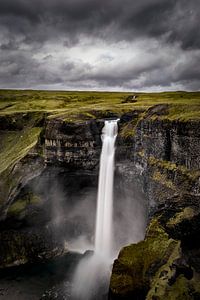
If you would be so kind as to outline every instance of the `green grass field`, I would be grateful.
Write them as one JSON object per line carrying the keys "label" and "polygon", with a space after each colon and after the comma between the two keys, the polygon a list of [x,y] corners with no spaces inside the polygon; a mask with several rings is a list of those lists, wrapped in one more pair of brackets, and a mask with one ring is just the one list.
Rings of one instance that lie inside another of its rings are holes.
{"label": "green grass field", "polygon": [[[200,92],[173,92],[151,93],[133,93],[111,92],[100,92],[48,91],[16,90],[0,90],[0,115],[11,114],[21,112],[46,112],[51,117],[59,117],[72,122],[81,119],[96,117],[111,112],[115,113],[119,115],[132,110],[141,110],[145,111],[151,107],[158,104],[169,104],[165,115],[161,118],[167,118],[171,120],[178,119],[183,120],[195,120],[200,119]],[[125,98],[133,94],[138,96],[135,103],[125,102]]]}

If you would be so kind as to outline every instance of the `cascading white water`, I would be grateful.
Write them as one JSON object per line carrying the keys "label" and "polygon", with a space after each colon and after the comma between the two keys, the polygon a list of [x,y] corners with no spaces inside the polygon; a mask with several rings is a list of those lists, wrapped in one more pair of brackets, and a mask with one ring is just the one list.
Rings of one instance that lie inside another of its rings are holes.
{"label": "cascading white water", "polygon": [[73,282],[72,297],[73,300],[85,300],[102,299],[102,295],[108,293],[109,280],[111,268],[113,241],[113,234],[112,230],[113,224],[113,190],[114,168],[115,141],[116,139],[118,126],[117,125],[117,120],[110,121],[106,121],[102,133],[102,140],[103,142],[100,161],[100,165],[98,189],[97,204],[96,220],[95,243],[94,255],[83,258],[79,264],[75,273]]}
{"label": "cascading white water", "polygon": [[97,207],[96,221],[95,244],[95,254],[100,254],[108,258],[111,256],[112,248],[113,235],[112,231],[112,227],[113,197],[113,189],[114,167],[115,141],[116,139],[118,129],[117,122],[119,120],[113,120],[109,121],[106,121],[102,132],[102,142],[103,142],[101,155],[100,162],[100,167],[98,188]]}

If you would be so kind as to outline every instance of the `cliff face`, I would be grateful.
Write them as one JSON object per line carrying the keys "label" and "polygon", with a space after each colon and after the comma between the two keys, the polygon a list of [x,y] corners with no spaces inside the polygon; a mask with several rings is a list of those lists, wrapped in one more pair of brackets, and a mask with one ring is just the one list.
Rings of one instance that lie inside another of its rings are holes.
{"label": "cliff face", "polygon": [[158,120],[152,120],[147,117],[138,124],[135,135],[133,149],[131,160],[133,160],[136,174],[142,176],[143,186],[146,194],[147,192],[150,210],[157,206],[170,197],[190,193],[188,194],[199,196],[200,194],[199,175],[199,161],[200,145],[199,122],[174,122]]}
{"label": "cliff face", "polygon": [[37,155],[32,155],[30,152],[28,155],[19,161],[13,166],[10,167],[2,174],[0,182],[0,196],[1,200],[0,215],[0,220],[4,220],[6,217],[7,211],[9,207],[22,188],[33,178],[39,176],[44,169],[45,166],[43,158]]}
{"label": "cliff face", "polygon": [[[137,125],[132,142],[132,150],[127,161],[117,162],[117,171],[128,179],[133,178],[145,193],[148,207],[149,219],[145,239],[142,243],[131,245],[121,250],[118,258],[114,263],[110,286],[110,299],[197,299],[200,295],[200,288],[199,281],[200,267],[199,263],[200,255],[198,238],[200,231],[199,227],[200,223],[200,180],[199,161],[200,145],[199,122],[185,122],[153,119],[150,111]],[[163,237],[159,238],[162,231]]]}
{"label": "cliff face", "polygon": [[84,169],[89,170],[93,169],[98,165],[101,148],[101,130],[103,126],[103,122],[87,121],[79,124],[71,123],[67,123],[61,120],[49,120],[46,125],[45,134],[45,160],[47,164],[54,164],[52,165],[60,164],[65,165],[66,168],[73,169]]}
{"label": "cliff face", "polygon": [[179,121],[159,120],[152,120],[147,117],[138,124],[136,131],[135,152],[143,152],[144,156],[148,157],[153,155],[156,159],[169,161],[178,165],[185,166],[189,170],[200,170],[200,159],[198,154],[200,149],[199,138],[200,140],[199,122],[191,121],[183,122]]}

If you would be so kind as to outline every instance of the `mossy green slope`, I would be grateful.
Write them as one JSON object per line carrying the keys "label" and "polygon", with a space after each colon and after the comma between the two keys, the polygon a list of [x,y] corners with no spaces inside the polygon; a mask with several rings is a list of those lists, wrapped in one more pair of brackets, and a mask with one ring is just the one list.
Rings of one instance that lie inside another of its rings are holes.
{"label": "mossy green slope", "polygon": [[136,297],[141,296],[145,297],[145,295],[149,289],[153,278],[157,270],[164,264],[169,263],[179,255],[180,247],[180,242],[174,240],[169,237],[162,226],[158,223],[157,219],[153,219],[150,224],[147,234],[147,238],[143,241],[137,244],[133,244],[122,249],[117,260],[115,261],[111,278],[110,288],[113,295],[117,295],[121,299],[132,299],[129,297]]}
{"label": "mossy green slope", "polygon": [[14,164],[19,160],[23,158],[30,150],[32,148],[35,146],[38,140],[38,137],[42,129],[37,127],[35,128],[27,128],[24,130],[17,132],[7,132],[1,137],[0,152],[1,150],[0,165],[0,174],[4,171],[9,167]]}
{"label": "mossy green slope", "polygon": [[28,152],[35,146],[37,142],[43,127],[41,121],[44,117],[43,113],[40,112],[36,113],[24,113],[18,114],[14,113],[14,114],[8,116],[4,115],[0,116],[0,154],[1,152],[0,161],[0,174],[20,160],[27,155]]}
{"label": "mossy green slope", "polygon": [[[37,159],[35,162],[28,159],[28,154],[32,151],[34,155],[35,146],[37,145],[41,133],[43,129],[43,120],[44,116],[42,112],[37,113],[31,112],[33,113],[21,113],[9,115],[4,115],[0,116],[0,177],[0,208],[6,211],[7,200],[9,203],[15,193],[27,176],[31,176],[30,172],[37,172],[40,168],[40,167]],[[35,152],[37,157],[39,155],[39,148]],[[26,161],[22,162],[24,158]]]}
{"label": "mossy green slope", "polygon": [[126,300],[135,299],[158,300],[180,300],[199,299],[200,295],[200,280],[199,276],[184,259],[181,246],[181,242],[170,237],[163,226],[160,223],[159,218],[154,217],[148,227],[145,240],[140,242],[137,244],[133,244],[123,248],[120,252],[117,260],[115,260],[112,273],[110,285],[110,291],[111,299],[121,299]]}

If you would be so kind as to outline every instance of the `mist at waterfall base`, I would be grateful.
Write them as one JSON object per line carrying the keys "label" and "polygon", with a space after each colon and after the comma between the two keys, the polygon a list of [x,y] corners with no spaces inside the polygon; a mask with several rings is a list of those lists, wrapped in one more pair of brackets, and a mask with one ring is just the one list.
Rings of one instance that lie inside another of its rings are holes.
{"label": "mist at waterfall base", "polygon": [[[94,170],[90,171],[80,170],[68,170],[64,167],[60,166],[48,166],[44,172],[30,183],[30,189],[44,201],[42,220],[47,219],[45,222],[56,238],[66,245],[66,250],[84,253],[88,250],[95,250],[95,235],[95,221],[97,208],[98,180],[98,173]],[[131,176],[128,181],[126,176],[117,168],[120,162],[116,161],[114,169],[113,200],[113,204],[110,208],[113,222],[111,231],[109,221],[104,222],[104,230],[112,236],[112,242],[110,246],[110,255],[91,255],[91,253],[84,255],[71,278],[70,282],[73,281],[73,290],[77,299],[81,300],[98,299],[95,293],[99,291],[99,299],[106,299],[106,295],[108,288],[110,275],[113,261],[117,256],[121,248],[126,245],[140,241],[144,238],[146,222],[146,208],[144,196],[140,188]],[[86,297],[84,294],[84,289],[89,292]],[[109,187],[113,178],[109,177]],[[66,276],[69,271],[66,267]],[[80,294],[85,296],[81,298]]]}
{"label": "mist at waterfall base", "polygon": [[[118,120],[113,120],[111,121],[106,121],[102,131],[102,148],[100,162],[100,166],[98,186],[98,192],[96,214],[95,235],[94,252],[87,255],[80,262],[75,272],[73,281],[72,298],[76,300],[81,300],[85,299],[89,300],[93,299],[98,300],[107,299],[108,295],[109,281],[113,259],[116,255],[117,243],[119,247],[120,242],[127,242],[126,237],[124,240],[119,233],[119,240],[114,240],[115,233],[114,230],[113,203],[114,166],[115,142],[117,136],[118,126],[117,124]],[[120,217],[124,216],[124,219],[128,217],[128,212],[126,208]],[[140,237],[136,235],[136,239],[140,239]]]}

